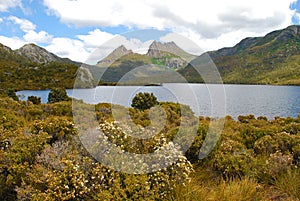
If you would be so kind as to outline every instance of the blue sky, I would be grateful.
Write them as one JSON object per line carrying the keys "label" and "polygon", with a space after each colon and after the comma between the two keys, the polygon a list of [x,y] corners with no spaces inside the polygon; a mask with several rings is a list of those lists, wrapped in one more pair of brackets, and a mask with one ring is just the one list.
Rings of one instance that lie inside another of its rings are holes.
{"label": "blue sky", "polygon": [[[35,43],[62,57],[67,57],[79,61],[85,61],[93,52],[98,47],[108,40],[119,34],[127,33],[121,41],[126,45],[134,38],[134,42],[127,46],[132,49],[144,48],[148,46],[152,40],[158,40],[173,32],[183,35],[193,41],[205,50],[212,50],[227,46],[233,46],[243,38],[251,36],[261,36],[276,29],[281,29],[293,24],[299,24],[300,16],[300,0],[254,0],[250,2],[245,0],[212,0],[208,1],[198,0],[191,0],[179,1],[167,0],[163,1],[159,0],[148,1],[140,0],[106,0],[102,1],[96,0],[0,0],[0,43],[16,49],[27,43]],[[141,32],[140,35],[129,33],[140,29],[153,29],[151,31]]]}

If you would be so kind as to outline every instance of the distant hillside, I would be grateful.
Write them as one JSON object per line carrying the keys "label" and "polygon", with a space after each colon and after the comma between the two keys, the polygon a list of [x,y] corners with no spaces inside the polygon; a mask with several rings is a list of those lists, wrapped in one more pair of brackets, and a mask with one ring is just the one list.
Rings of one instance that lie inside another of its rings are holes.
{"label": "distant hillside", "polygon": [[[79,66],[83,63],[75,62],[67,58],[61,58],[39,46],[32,44],[25,45],[19,49],[15,50],[0,44],[0,94],[10,89],[22,90],[25,89],[48,89],[52,87],[60,87],[73,88],[76,76],[83,78],[82,82],[90,78],[90,76],[101,77],[100,82],[96,79],[92,80],[94,85],[105,84],[113,84],[121,81],[125,84],[146,84],[166,82],[182,82],[181,78],[176,75],[180,74],[190,82],[203,82],[202,78],[191,65],[208,54],[212,59],[217,67],[224,83],[257,84],[296,85],[300,85],[300,26],[290,26],[285,29],[274,31],[262,37],[245,38],[233,47],[222,48],[216,51],[211,51],[199,56],[192,55],[184,51],[173,42],[163,43],[155,41],[149,46],[149,51],[145,54],[138,54],[126,49],[125,46],[121,45],[95,66],[84,65],[81,71],[77,71]],[[83,87],[88,87],[88,85],[83,85]]]}
{"label": "distant hillside", "polygon": [[[290,26],[285,29],[274,31],[262,37],[245,38],[233,47],[222,48],[216,51],[211,51],[197,57],[186,52],[177,46],[174,42],[164,43],[154,41],[149,47],[147,54],[143,55],[135,53],[121,46],[114,51],[106,58],[98,63],[98,66],[110,66],[106,71],[102,81],[107,82],[117,82],[121,77],[139,66],[147,65],[151,64],[165,66],[179,73],[190,82],[203,82],[202,78],[190,64],[193,63],[193,59],[198,60],[209,55],[219,71],[224,83],[257,84],[296,85],[300,85],[300,26]],[[165,82],[173,82],[174,78],[168,80],[165,76]],[[107,63],[108,59],[112,63]]]}
{"label": "distant hillside", "polygon": [[21,90],[26,89],[48,89],[52,87],[62,87],[69,88],[73,87],[74,81],[76,76],[76,72],[81,63],[72,61],[72,60],[65,58],[61,58],[36,45],[32,44],[28,44],[24,46],[17,50],[13,50],[10,48],[1,44],[0,45],[0,94],[3,93],[9,89]]}
{"label": "distant hillside", "polygon": [[[179,47],[173,42],[163,43],[155,41],[149,46],[149,51],[145,54],[138,54],[131,51],[133,50],[128,50],[122,45],[117,48],[113,51],[106,57],[97,63],[99,69],[91,68],[92,74],[98,74],[103,67],[108,67],[101,78],[101,82],[123,82],[127,84],[147,84],[165,82],[181,82],[180,78],[174,72],[178,69],[184,68],[188,64],[187,59],[189,59],[197,57],[186,52]],[[99,72],[95,73],[95,70]],[[128,74],[126,73],[131,72]]]}
{"label": "distant hillside", "polygon": [[[246,38],[233,47],[220,49],[220,50],[208,52],[208,53],[218,68],[224,82],[227,83],[263,84],[277,84],[300,85],[300,26],[290,26],[285,29],[274,31],[263,37]],[[200,82],[202,81],[195,69],[188,65],[187,67],[178,71],[191,82]]]}
{"label": "distant hillside", "polygon": [[45,49],[34,44],[27,44],[22,47],[16,50],[15,52],[19,55],[24,57],[28,59],[29,61],[39,63],[43,63],[58,62],[74,64],[79,66],[82,64],[78,62],[75,62],[67,58],[62,58],[50,52]]}

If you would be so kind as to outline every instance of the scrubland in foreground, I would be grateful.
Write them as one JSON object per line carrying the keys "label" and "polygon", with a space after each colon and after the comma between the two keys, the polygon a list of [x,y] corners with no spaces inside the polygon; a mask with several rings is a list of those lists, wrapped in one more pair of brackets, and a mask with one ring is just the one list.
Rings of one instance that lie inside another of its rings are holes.
{"label": "scrubland in foreground", "polygon": [[[1,98],[0,103],[0,200],[300,200],[300,118],[276,118],[270,121],[264,117],[240,116],[237,121],[230,117],[225,117],[225,125],[219,140],[211,153],[203,160],[198,159],[199,151],[207,134],[211,118],[199,117],[197,135],[186,153],[182,153],[179,148],[173,147],[178,159],[168,167],[153,173],[135,175],[118,172],[102,164],[94,159],[81,144],[73,119],[72,108],[72,102],[68,101],[46,104],[35,104],[23,101],[15,101],[10,98]],[[170,145],[177,133],[181,121],[189,120],[181,116],[179,105],[174,103],[160,103],[165,110],[167,118],[165,127],[159,133],[149,140],[133,139],[129,141],[130,135],[130,128],[124,133],[113,120],[110,104],[99,104],[95,106],[95,114],[100,127],[110,141],[116,144],[125,151],[137,153],[147,153],[155,151],[158,147]],[[143,111],[131,108],[130,114],[134,122],[140,125],[139,132],[143,132],[143,127],[149,125],[149,110]]]}

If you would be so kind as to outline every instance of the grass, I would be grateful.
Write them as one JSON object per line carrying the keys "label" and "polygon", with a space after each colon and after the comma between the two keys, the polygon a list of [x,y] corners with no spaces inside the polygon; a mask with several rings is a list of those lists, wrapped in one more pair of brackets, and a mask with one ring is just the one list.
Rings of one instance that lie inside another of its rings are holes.
{"label": "grass", "polygon": [[298,169],[294,169],[296,170],[290,170],[285,174],[280,175],[280,177],[276,179],[274,184],[277,189],[283,193],[288,195],[295,199],[296,200],[300,200],[300,170]]}
{"label": "grass", "polygon": [[195,181],[194,177],[193,180],[187,187],[183,188],[177,189],[172,200],[185,201],[192,201],[192,200],[196,201],[200,200],[207,201],[247,201],[266,200],[266,196],[263,190],[263,186],[256,181],[249,178],[238,179],[234,179],[230,181],[221,180],[220,183],[215,183],[210,181],[208,182],[199,183],[199,181]]}
{"label": "grass", "polygon": [[274,185],[263,184],[254,179],[249,177],[245,177],[240,179],[237,178],[226,181],[222,179],[219,180],[213,177],[217,176],[212,171],[203,171],[198,170],[192,177],[192,182],[185,186],[178,186],[175,190],[174,188],[174,193],[170,200],[183,201],[300,201],[300,170],[291,171],[286,174],[282,174],[275,182]]}

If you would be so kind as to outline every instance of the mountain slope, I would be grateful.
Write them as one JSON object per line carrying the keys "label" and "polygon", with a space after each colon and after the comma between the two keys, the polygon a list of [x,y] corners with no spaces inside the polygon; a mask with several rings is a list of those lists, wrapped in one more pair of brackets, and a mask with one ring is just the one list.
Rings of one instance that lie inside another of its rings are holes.
{"label": "mountain slope", "polygon": [[24,46],[16,50],[15,52],[21,56],[22,56],[28,59],[29,61],[34,62],[41,63],[60,62],[73,64],[81,66],[79,62],[75,62],[67,58],[62,58],[50,52],[45,49],[34,44],[25,44]]}
{"label": "mountain slope", "polygon": [[5,94],[8,89],[15,89],[19,90],[30,89],[48,89],[53,87],[57,87],[72,88],[75,78],[78,67],[80,63],[72,61],[68,59],[61,58],[49,52],[42,48],[35,45],[31,44],[26,45],[19,49],[15,51],[8,47],[0,44],[0,94]]}
{"label": "mountain slope", "polygon": [[[248,38],[244,39],[239,43],[233,47],[229,48],[225,48],[215,51],[208,52],[208,54],[212,59],[217,67],[225,83],[236,83],[259,84],[287,84],[300,85],[300,26],[290,26],[285,29],[274,31],[263,37]],[[191,66],[187,66],[187,67],[179,71],[184,76],[190,81],[195,82],[202,81],[200,77]]]}
{"label": "mountain slope", "polygon": [[189,61],[196,57],[196,56],[190,54],[186,52],[179,47],[173,42],[161,43],[162,42],[153,41],[149,47],[147,54],[141,54],[133,53],[132,50],[128,50],[122,45],[117,48],[111,53],[106,57],[97,63],[97,66],[104,67],[112,66],[113,67],[121,67],[123,62],[142,62],[145,64],[153,64],[164,65],[170,68],[175,69],[185,67],[188,62]]}
{"label": "mountain slope", "polygon": [[123,45],[120,46],[114,50],[106,57],[100,61],[97,62],[97,66],[101,67],[105,67],[109,66],[113,63],[120,58],[125,56],[126,55],[134,53],[130,50],[127,50],[125,46]]}
{"label": "mountain slope", "polygon": [[[300,85],[300,26],[290,26],[285,29],[274,31],[262,37],[245,38],[233,47],[225,48],[215,51],[211,51],[197,57],[185,52],[173,42],[167,43],[162,43],[155,41],[149,47],[147,54],[138,54],[126,49],[123,45],[118,48],[92,68],[89,69],[91,74],[103,75],[99,83],[118,82],[122,78],[126,83],[133,84],[137,83],[144,84],[166,82],[180,82],[174,74],[179,73],[190,82],[203,82],[202,78],[190,64],[209,55],[216,65],[224,82],[229,83],[256,84],[277,84]],[[9,88],[20,89],[45,89],[53,87],[59,87],[72,88],[75,80],[78,67],[82,64],[65,58],[61,58],[34,44],[28,44],[15,51],[10,48],[0,44],[0,92]]]}

